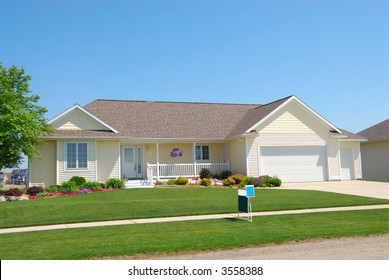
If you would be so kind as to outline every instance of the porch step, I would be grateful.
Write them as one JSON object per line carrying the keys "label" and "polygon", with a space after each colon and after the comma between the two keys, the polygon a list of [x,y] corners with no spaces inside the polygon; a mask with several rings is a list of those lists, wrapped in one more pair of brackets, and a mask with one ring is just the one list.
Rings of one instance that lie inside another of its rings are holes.
{"label": "porch step", "polygon": [[151,188],[155,187],[153,185],[149,185],[147,180],[129,180],[125,182],[125,187],[128,188]]}

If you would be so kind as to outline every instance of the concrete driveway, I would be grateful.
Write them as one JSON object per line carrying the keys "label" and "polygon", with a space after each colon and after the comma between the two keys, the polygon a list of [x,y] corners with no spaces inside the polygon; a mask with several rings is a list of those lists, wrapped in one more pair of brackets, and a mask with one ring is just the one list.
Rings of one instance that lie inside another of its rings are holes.
{"label": "concrete driveway", "polygon": [[363,180],[350,180],[348,181],[341,181],[319,182],[290,183],[283,183],[280,189],[291,189],[314,190],[325,191],[346,194],[378,198],[389,199],[389,182],[361,181]]}

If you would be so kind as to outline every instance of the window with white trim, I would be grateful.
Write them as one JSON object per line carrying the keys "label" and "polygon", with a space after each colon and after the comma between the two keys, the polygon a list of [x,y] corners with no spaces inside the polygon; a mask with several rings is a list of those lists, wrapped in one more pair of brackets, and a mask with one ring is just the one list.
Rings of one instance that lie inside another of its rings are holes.
{"label": "window with white trim", "polygon": [[87,143],[83,142],[68,142],[70,143],[66,143],[66,168],[69,169],[87,169],[88,167],[88,147]]}
{"label": "window with white trim", "polygon": [[209,145],[196,145],[195,150],[195,152],[196,160],[202,161],[200,160],[209,160],[210,158],[210,152]]}

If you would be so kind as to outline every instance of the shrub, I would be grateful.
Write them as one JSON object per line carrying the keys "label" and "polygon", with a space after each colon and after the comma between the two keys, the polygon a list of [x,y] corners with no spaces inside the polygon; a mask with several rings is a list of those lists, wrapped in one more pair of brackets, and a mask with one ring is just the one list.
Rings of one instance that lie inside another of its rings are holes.
{"label": "shrub", "polygon": [[155,181],[154,185],[162,185],[165,183],[163,182],[158,180],[156,181]]}
{"label": "shrub", "polygon": [[230,176],[235,182],[235,184],[240,184],[246,177],[246,176],[240,173],[236,173],[238,174],[234,174]]}
{"label": "shrub", "polygon": [[49,193],[45,191],[38,193],[35,195],[39,198],[43,198]]}
{"label": "shrub", "polygon": [[261,178],[259,177],[257,178],[255,178],[252,182],[252,183],[254,186],[255,187],[263,187],[264,185],[264,184]]}
{"label": "shrub", "polygon": [[125,186],[124,181],[120,179],[112,178],[111,178],[107,180],[105,185],[107,189],[108,188],[113,188],[117,189],[120,188],[124,188]]}
{"label": "shrub", "polygon": [[232,172],[229,170],[225,170],[221,172],[220,175],[220,176],[222,180],[226,179],[232,175]]}
{"label": "shrub", "polygon": [[176,180],[174,179],[170,179],[167,181],[167,185],[176,185]]}
{"label": "shrub", "polygon": [[55,193],[59,191],[57,190],[61,187],[57,185],[52,185],[50,186],[46,188],[45,187],[45,191]]}
{"label": "shrub", "polygon": [[270,186],[272,181],[272,177],[264,177],[262,178],[263,184],[267,187],[269,187]]}
{"label": "shrub", "polygon": [[18,188],[12,188],[4,193],[6,194],[4,195],[9,196],[20,196],[24,193]]}
{"label": "shrub", "polygon": [[78,188],[78,187],[74,181],[67,181],[69,182],[64,182],[58,187],[58,191],[67,193],[68,192],[73,192],[79,189]]}
{"label": "shrub", "polygon": [[77,185],[75,186],[79,186],[79,187],[86,183],[86,179],[82,177],[78,176],[74,176],[67,182],[73,182]]}
{"label": "shrub", "polygon": [[245,187],[247,185],[251,185],[253,180],[254,180],[254,177],[247,177],[242,181],[241,181],[240,185],[242,186],[240,187]]}
{"label": "shrub", "polygon": [[233,179],[231,178],[233,177],[228,177],[228,178],[223,180],[222,182],[224,186],[233,186],[235,184],[235,180]]}
{"label": "shrub", "polygon": [[210,186],[211,184],[211,180],[208,178],[203,178],[200,183],[200,185],[205,186]]}
{"label": "shrub", "polygon": [[202,168],[199,174],[199,175],[201,179],[206,178],[210,179],[211,177],[211,172],[210,170],[206,168]]}
{"label": "shrub", "polygon": [[27,194],[31,196],[35,196],[39,193],[43,192],[44,191],[43,187],[42,187],[35,186],[28,188],[26,192]]}
{"label": "shrub", "polygon": [[102,188],[101,184],[97,182],[92,182],[91,181],[84,183],[82,186],[82,188],[90,190],[100,190]]}
{"label": "shrub", "polygon": [[270,186],[278,187],[281,186],[282,182],[279,178],[275,177],[274,177],[272,178],[271,178],[270,182]]}
{"label": "shrub", "polygon": [[178,177],[175,183],[178,185],[184,185],[188,184],[189,181],[188,178],[184,177]]}

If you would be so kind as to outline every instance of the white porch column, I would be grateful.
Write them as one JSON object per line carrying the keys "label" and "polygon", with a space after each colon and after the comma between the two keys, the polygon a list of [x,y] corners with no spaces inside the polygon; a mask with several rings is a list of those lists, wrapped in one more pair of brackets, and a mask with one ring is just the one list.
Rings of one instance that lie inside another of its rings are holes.
{"label": "white porch column", "polygon": [[156,158],[157,164],[156,162],[157,175],[157,179],[158,181],[160,177],[158,176],[160,176],[159,171],[159,144],[157,141],[156,146]]}
{"label": "white porch column", "polygon": [[194,172],[193,173],[195,178],[197,174],[196,173],[197,168],[196,157],[196,144],[194,141],[193,146],[193,161],[194,165],[193,163],[194,168]]}

